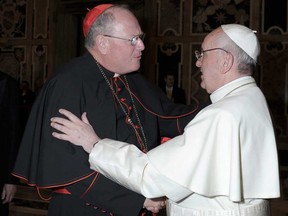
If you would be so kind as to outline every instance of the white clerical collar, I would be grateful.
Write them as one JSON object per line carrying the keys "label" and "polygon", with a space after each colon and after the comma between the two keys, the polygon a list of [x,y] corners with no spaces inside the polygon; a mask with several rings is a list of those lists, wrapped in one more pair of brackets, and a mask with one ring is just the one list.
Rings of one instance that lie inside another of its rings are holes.
{"label": "white clerical collar", "polygon": [[255,83],[255,81],[253,77],[249,76],[245,76],[232,81],[219,88],[210,95],[210,100],[211,98],[212,103],[214,103],[218,101],[224,97],[232,91],[241,86],[244,85],[251,83]]}

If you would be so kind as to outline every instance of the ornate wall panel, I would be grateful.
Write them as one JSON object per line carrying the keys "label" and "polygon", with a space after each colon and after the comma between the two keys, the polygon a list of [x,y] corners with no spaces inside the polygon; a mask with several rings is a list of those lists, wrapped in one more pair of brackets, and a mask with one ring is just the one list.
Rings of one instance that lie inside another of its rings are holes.
{"label": "ornate wall panel", "polygon": [[26,55],[26,49],[25,45],[21,46],[13,46],[12,38],[18,41],[27,38],[26,18],[27,10],[27,5],[25,1],[5,1],[1,0],[0,3],[0,51],[0,67],[1,71],[5,72],[13,77],[18,80],[20,79],[22,75],[19,71],[25,71],[26,69],[25,65]]}
{"label": "ornate wall panel", "polygon": [[[1,70],[13,76],[20,82],[24,80],[29,82],[33,90],[40,89],[52,69],[53,59],[51,58],[53,49],[49,44],[51,44],[52,36],[50,29],[53,24],[53,18],[51,15],[53,11],[49,6],[54,4],[48,0],[0,0],[0,51],[0,62]],[[41,58],[34,58],[40,53],[41,47],[47,47],[43,50],[45,53],[47,59],[43,62]],[[35,80],[36,77],[41,77],[41,79]],[[49,54],[46,53],[50,50]]]}
{"label": "ornate wall panel", "polygon": [[12,1],[2,0],[0,2],[0,30],[1,38],[25,38],[26,36],[26,25],[27,5],[25,0]]}
{"label": "ornate wall panel", "polygon": [[288,105],[287,96],[287,88],[288,84],[287,79],[288,45],[288,0],[279,0],[276,5],[274,1],[264,0],[262,7],[262,23],[261,30],[263,41],[261,60],[261,64],[263,64],[263,73],[266,75],[262,85],[275,121],[275,125],[279,141],[280,140],[287,140],[288,136],[288,122],[287,109]]}
{"label": "ornate wall panel", "polygon": [[288,24],[287,15],[288,11],[287,10],[288,4],[287,0],[280,0],[274,1],[268,0],[264,0],[263,3],[262,13],[263,19],[263,24],[262,29],[263,33],[268,33],[269,35],[269,32],[273,31],[274,27],[276,29],[279,29],[275,31],[280,31],[287,34],[288,29]]}
{"label": "ornate wall panel", "polygon": [[157,19],[158,25],[158,35],[161,36],[171,36],[180,35],[182,34],[182,30],[183,10],[183,4],[184,0],[157,0],[158,16],[158,21]]}
{"label": "ornate wall panel", "polygon": [[17,80],[19,80],[21,77],[22,73],[19,72],[22,71],[26,71],[25,58],[25,47],[12,47],[14,48],[7,49],[3,49],[1,50],[0,59],[0,65],[1,71],[2,71],[8,74]]}
{"label": "ornate wall panel", "polygon": [[47,49],[48,51],[48,46],[38,45],[32,47],[32,60],[33,64],[32,71],[32,76],[36,87],[37,85],[38,89],[35,89],[36,93],[37,92],[40,90],[39,87],[41,87],[45,81],[47,77],[48,56]]}
{"label": "ornate wall panel", "polygon": [[272,50],[269,42],[265,42],[262,46],[263,55],[261,55],[261,59],[260,63],[263,67],[263,74],[264,78],[263,78],[261,86],[264,92],[269,104],[271,110],[273,114],[277,131],[279,137],[288,137],[287,119],[287,115],[286,110],[288,104],[286,99],[285,99],[287,92],[286,93],[288,83],[286,77],[286,70],[288,59],[287,45],[282,44],[284,46],[284,50],[280,51],[274,51]]}
{"label": "ornate wall panel", "polygon": [[218,27],[219,25],[227,23],[236,23],[244,25],[249,26],[250,16],[250,0],[237,0],[233,1],[229,0],[221,1],[209,1],[197,0],[192,2],[192,13],[193,13],[191,22],[192,28],[192,33],[206,33]]}
{"label": "ornate wall panel", "polygon": [[48,20],[49,12],[48,14],[49,6],[49,1],[47,0],[43,0],[39,1],[35,0],[34,2],[33,13],[34,11],[33,21],[34,25],[33,32],[33,38],[38,39],[45,38],[45,40],[48,36]]}

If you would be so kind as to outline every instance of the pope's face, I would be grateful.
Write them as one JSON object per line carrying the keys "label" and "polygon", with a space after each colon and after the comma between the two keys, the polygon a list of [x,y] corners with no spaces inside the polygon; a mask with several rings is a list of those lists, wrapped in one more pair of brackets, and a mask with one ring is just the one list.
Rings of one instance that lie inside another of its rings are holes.
{"label": "pope's face", "polygon": [[[201,87],[207,91],[207,93],[211,94],[212,93],[219,88],[222,84],[222,78],[220,74],[221,68],[220,68],[223,51],[219,49],[215,49],[213,48],[217,48],[219,46],[213,41],[215,41],[215,37],[217,37],[216,33],[218,34],[217,30],[215,32],[208,34],[205,38],[202,44],[202,48],[203,56],[196,60],[196,65],[200,70],[202,74],[201,77]],[[213,49],[214,50],[209,51],[207,51],[211,49]],[[207,50],[206,52],[204,51]]]}

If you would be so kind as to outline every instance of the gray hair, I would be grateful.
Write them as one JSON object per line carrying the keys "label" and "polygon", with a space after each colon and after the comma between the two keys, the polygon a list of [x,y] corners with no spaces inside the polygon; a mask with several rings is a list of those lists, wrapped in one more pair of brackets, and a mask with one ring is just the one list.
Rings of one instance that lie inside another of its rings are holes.
{"label": "gray hair", "polygon": [[84,44],[86,48],[91,48],[93,47],[95,43],[95,39],[97,35],[101,35],[110,34],[113,30],[114,25],[113,24],[115,21],[115,17],[111,10],[113,8],[120,8],[129,10],[128,6],[126,5],[114,5],[110,7],[97,17],[97,18],[93,23],[87,33],[87,35],[85,39]]}
{"label": "gray hair", "polygon": [[228,45],[224,48],[228,48],[226,49],[229,50],[233,51],[234,61],[237,65],[238,63],[238,70],[240,74],[249,75],[250,75],[253,73],[254,69],[256,66],[256,61],[252,58],[243,50],[236,44],[231,40],[231,43],[227,44]]}

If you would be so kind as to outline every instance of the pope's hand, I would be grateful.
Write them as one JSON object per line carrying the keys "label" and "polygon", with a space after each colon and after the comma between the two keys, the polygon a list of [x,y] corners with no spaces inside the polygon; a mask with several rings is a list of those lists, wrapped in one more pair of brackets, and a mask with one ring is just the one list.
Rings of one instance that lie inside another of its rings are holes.
{"label": "pope's hand", "polygon": [[76,116],[72,113],[67,110],[63,109],[59,109],[59,113],[63,114],[63,115],[68,118],[55,117],[51,118],[51,126],[59,131],[60,132],[53,132],[52,134],[54,137],[59,139],[68,141],[73,144],[78,146],[82,146],[85,151],[89,153],[92,151],[94,144],[98,142],[100,139],[90,124],[88,120],[85,112],[82,114],[81,119]]}

